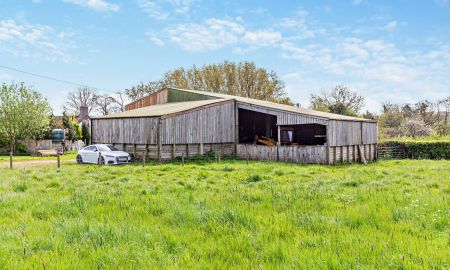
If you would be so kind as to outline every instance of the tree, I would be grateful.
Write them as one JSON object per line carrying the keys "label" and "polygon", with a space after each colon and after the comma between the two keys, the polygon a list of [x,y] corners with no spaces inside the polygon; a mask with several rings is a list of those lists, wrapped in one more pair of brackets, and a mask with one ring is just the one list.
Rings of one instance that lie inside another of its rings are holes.
{"label": "tree", "polygon": [[140,99],[147,95],[148,95],[159,90],[164,87],[164,82],[161,80],[158,80],[154,81],[150,81],[146,84],[142,82],[139,83],[139,84],[128,89],[125,89],[124,93],[131,101],[135,101]]}
{"label": "tree", "polygon": [[361,95],[356,92],[351,90],[347,87],[342,85],[338,85],[328,93],[324,92],[320,95],[311,95],[311,108],[317,110],[325,111],[333,113],[345,115],[356,116],[364,105],[365,98]]}
{"label": "tree", "polygon": [[292,102],[287,96],[284,83],[280,80],[276,73],[256,66],[253,62],[246,62],[234,63],[227,61],[217,64],[206,65],[200,68],[193,66],[189,69],[179,68],[166,73],[163,80],[165,85],[172,87],[179,88],[200,90],[239,96],[287,104],[292,104]]}
{"label": "tree", "polygon": [[85,143],[87,145],[91,144],[90,143],[90,132],[88,126],[83,122],[81,127],[82,133],[82,139]]}
{"label": "tree", "polygon": [[97,95],[95,99],[95,103],[98,111],[103,115],[109,115],[112,111],[113,113],[115,99],[112,97],[106,94],[102,95]]}
{"label": "tree", "polygon": [[74,132],[74,136],[72,138],[72,142],[77,141],[82,139],[82,130],[80,126],[77,122],[73,121],[72,124]]}
{"label": "tree", "polygon": [[74,141],[74,138],[76,138],[76,132],[72,121],[69,117],[66,112],[63,112],[63,126],[66,131],[66,139],[69,140]]}
{"label": "tree", "polygon": [[403,124],[401,127],[402,132],[403,132],[402,136],[411,137],[413,138],[418,137],[423,137],[428,136],[431,134],[432,130],[423,120],[419,119],[407,119]]}
{"label": "tree", "polygon": [[26,86],[24,83],[18,84],[12,84],[9,85],[3,84],[0,91],[0,132],[10,147],[10,151],[13,152],[17,141],[21,139],[35,138],[35,137],[43,135],[44,132],[49,123],[49,115],[52,113],[50,107],[47,101],[41,94]]}
{"label": "tree", "polygon": [[42,139],[52,139],[52,130],[55,129],[61,129],[62,127],[60,121],[57,120],[59,119],[52,114],[49,117],[49,121],[48,125],[45,130],[45,131],[42,136]]}
{"label": "tree", "polygon": [[84,106],[88,107],[88,112],[90,113],[95,109],[97,94],[93,89],[86,87],[81,87],[76,90],[68,93],[67,100],[64,105],[64,110],[74,115],[80,115],[80,106]]}
{"label": "tree", "polygon": [[128,101],[125,93],[120,91],[118,92],[116,92],[113,98],[113,112],[121,112],[125,111],[125,106]]}

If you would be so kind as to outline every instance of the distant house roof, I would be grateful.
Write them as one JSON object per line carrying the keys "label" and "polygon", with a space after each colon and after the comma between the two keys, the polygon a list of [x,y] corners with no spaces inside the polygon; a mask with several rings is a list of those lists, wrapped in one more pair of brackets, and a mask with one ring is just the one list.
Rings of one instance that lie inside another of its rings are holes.
{"label": "distant house roof", "polygon": [[373,120],[354,117],[330,113],[312,110],[289,105],[282,104],[261,100],[224,94],[216,93],[205,91],[191,90],[175,88],[167,88],[171,90],[186,92],[202,95],[214,98],[214,99],[168,103],[153,105],[110,115],[97,117],[92,119],[117,118],[148,117],[153,117],[166,115],[186,111],[221,102],[235,100],[239,102],[267,108],[277,110],[284,111],[306,115],[332,120],[358,121],[377,122]]}

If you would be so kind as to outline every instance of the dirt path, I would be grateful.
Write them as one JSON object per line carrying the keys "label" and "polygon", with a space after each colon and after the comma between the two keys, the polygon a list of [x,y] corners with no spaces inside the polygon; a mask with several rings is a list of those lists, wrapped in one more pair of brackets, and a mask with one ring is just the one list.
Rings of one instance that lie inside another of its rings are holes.
{"label": "dirt path", "polygon": [[[57,161],[55,160],[32,160],[30,161],[13,161],[13,167],[16,168],[27,168],[46,167],[57,166]],[[9,166],[9,162],[0,162],[0,168],[10,167]],[[63,165],[69,163],[75,163],[75,161],[67,160],[61,161],[62,166]]]}

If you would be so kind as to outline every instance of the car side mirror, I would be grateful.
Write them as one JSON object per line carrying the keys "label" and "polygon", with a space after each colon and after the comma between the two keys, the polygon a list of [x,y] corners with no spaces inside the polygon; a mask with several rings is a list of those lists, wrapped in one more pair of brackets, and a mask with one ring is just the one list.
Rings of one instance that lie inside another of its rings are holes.
{"label": "car side mirror", "polygon": [[95,148],[94,152],[98,152],[97,148],[96,150]]}

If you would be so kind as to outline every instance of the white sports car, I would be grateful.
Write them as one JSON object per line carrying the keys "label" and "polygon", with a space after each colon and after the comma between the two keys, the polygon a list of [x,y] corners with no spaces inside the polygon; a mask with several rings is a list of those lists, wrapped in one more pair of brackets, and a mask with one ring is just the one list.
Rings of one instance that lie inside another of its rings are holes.
{"label": "white sports car", "polygon": [[96,145],[91,145],[79,150],[76,159],[77,163],[82,164],[82,163],[105,164],[111,165],[120,164],[125,164],[131,162],[131,158],[130,154],[119,150],[112,145],[106,144],[94,144]]}

